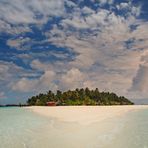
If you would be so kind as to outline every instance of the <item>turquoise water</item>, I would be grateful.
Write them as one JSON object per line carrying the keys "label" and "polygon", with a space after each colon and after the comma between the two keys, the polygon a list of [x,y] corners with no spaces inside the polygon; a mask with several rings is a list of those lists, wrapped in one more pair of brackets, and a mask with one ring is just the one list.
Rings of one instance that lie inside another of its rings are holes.
{"label": "turquoise water", "polygon": [[60,121],[51,118],[47,118],[34,113],[29,110],[25,108],[0,108],[0,148],[148,148],[148,120],[147,116],[148,114],[148,110],[142,110],[134,112],[128,113],[127,115],[113,119],[109,119],[104,122],[95,123],[88,125],[81,125],[77,123],[60,122]]}

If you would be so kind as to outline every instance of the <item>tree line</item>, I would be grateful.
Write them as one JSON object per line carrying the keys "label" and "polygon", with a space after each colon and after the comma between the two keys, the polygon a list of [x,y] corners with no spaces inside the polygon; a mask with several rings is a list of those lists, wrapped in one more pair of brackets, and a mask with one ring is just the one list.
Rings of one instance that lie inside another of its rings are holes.
{"label": "tree line", "polygon": [[42,106],[46,106],[48,101],[49,102],[52,101],[57,103],[57,105],[61,106],[68,105],[66,106],[75,105],[131,105],[135,104],[123,96],[118,96],[114,93],[104,92],[100,92],[97,87],[95,90],[91,90],[88,88],[83,89],[85,88],[78,89],[78,88],[74,90],[70,90],[63,92],[59,90],[55,93],[50,90],[45,94],[41,93],[39,95],[33,96],[32,97],[28,99],[27,104],[33,106],[33,105]]}

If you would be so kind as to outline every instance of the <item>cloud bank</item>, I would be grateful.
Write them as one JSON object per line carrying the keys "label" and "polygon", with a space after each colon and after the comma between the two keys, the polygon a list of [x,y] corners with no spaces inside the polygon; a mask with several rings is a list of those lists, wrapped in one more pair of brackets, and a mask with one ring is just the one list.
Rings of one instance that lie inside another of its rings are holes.
{"label": "cloud bank", "polygon": [[[146,98],[148,95],[148,83],[147,79],[148,71],[148,24],[147,20],[141,17],[142,9],[142,4],[136,4],[132,1],[121,2],[110,0],[92,0],[88,1],[89,5],[84,1],[56,0],[33,0],[29,1],[25,0],[20,1],[16,0],[10,1],[0,1],[0,32],[9,35],[9,37],[5,38],[7,52],[11,52],[11,59],[8,54],[9,62],[6,58],[1,60],[0,72],[1,74],[1,88],[4,83],[5,85],[4,91],[10,90],[10,92],[35,93],[41,91],[61,89],[62,90],[73,89],[81,87],[88,87],[93,88],[97,87],[101,90],[106,91],[112,91],[118,94],[134,99]],[[13,54],[13,59],[12,56],[12,50]]]}

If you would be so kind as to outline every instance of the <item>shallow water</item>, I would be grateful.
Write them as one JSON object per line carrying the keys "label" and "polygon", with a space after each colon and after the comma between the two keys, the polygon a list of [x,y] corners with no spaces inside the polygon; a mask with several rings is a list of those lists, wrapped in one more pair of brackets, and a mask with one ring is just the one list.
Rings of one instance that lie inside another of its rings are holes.
{"label": "shallow water", "polygon": [[50,118],[44,117],[34,113],[29,110],[25,108],[0,108],[0,148],[126,148],[148,148],[148,120],[147,116],[148,114],[148,110],[143,110],[129,113],[124,116],[118,117],[114,119],[108,119],[102,122],[95,123],[87,125],[77,123],[67,122],[63,122]]}

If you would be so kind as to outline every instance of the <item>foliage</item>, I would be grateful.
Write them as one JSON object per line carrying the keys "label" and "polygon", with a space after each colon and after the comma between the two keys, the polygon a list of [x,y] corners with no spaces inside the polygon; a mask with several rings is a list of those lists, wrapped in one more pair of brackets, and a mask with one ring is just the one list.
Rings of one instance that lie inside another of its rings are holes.
{"label": "foliage", "polygon": [[118,97],[115,93],[103,92],[99,92],[98,88],[94,89],[96,90],[91,90],[88,88],[82,89],[84,88],[78,89],[78,88],[75,90],[70,90],[63,92],[62,92],[59,90],[58,89],[56,93],[54,93],[51,91],[49,91],[45,94],[40,94],[36,96],[34,96],[28,99],[27,104],[29,105],[33,105],[44,106],[48,103],[46,102],[52,101],[57,102],[57,104],[62,106],[67,105],[67,106],[70,105],[132,105],[133,103],[123,96]]}

